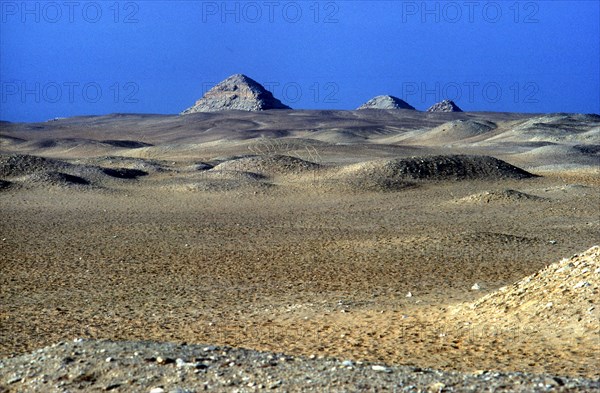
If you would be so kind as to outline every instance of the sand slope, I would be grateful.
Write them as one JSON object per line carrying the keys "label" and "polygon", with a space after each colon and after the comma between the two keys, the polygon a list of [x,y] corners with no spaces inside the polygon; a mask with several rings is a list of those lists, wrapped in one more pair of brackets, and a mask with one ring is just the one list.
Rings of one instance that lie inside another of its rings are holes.
{"label": "sand slope", "polygon": [[600,297],[600,246],[595,246],[582,253],[553,264],[509,286],[500,288],[497,292],[492,293],[480,299],[471,305],[480,320],[501,320],[505,323],[509,320],[516,320],[521,323],[538,324],[547,323],[557,327],[563,325],[578,325],[582,329],[593,329],[600,335],[600,311],[597,307],[597,302]]}

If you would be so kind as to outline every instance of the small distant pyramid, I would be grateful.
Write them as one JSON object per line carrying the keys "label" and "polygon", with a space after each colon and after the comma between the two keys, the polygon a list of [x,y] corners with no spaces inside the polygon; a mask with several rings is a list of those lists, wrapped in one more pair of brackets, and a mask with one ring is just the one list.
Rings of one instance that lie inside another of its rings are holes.
{"label": "small distant pyramid", "polygon": [[180,113],[185,114],[200,112],[212,112],[230,110],[255,111],[260,111],[272,109],[291,109],[276,98],[260,84],[252,79],[242,74],[234,74],[221,82],[205,93],[203,97],[196,102],[193,106]]}
{"label": "small distant pyramid", "polygon": [[399,98],[393,96],[387,95],[381,95],[373,98],[357,108],[357,110],[368,109],[405,109],[414,110],[416,109],[403,100]]}
{"label": "small distant pyramid", "polygon": [[462,109],[457,106],[453,101],[449,100],[444,100],[442,101],[437,103],[427,109],[427,112],[463,112]]}

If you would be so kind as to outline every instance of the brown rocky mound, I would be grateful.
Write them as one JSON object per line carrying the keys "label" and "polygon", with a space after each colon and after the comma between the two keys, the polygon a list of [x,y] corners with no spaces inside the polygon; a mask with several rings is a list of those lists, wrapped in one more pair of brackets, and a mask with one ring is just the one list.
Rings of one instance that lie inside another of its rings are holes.
{"label": "brown rocky mound", "polygon": [[54,170],[57,171],[64,170],[72,166],[71,165],[62,161],[35,156],[29,155],[18,154],[14,155],[0,155],[0,177],[6,178],[33,174],[38,171]]}
{"label": "brown rocky mound", "polygon": [[162,172],[170,170],[170,164],[166,161],[131,157],[111,156],[102,156],[76,161],[79,163],[107,168],[130,169],[140,170],[149,173]]}
{"label": "brown rocky mound", "polygon": [[536,176],[522,169],[490,156],[460,155],[439,155],[432,156],[404,158],[372,161],[353,165],[343,168],[342,172],[347,176],[359,177],[372,177],[390,180],[396,179],[407,180],[465,180],[486,179],[490,180],[507,179],[524,179]]}
{"label": "brown rocky mound", "polygon": [[86,179],[78,176],[56,171],[40,171],[24,177],[24,182],[29,185],[36,185],[47,186],[62,187],[89,186],[90,182]]}
{"label": "brown rocky mound", "polygon": [[108,168],[97,166],[77,164],[59,160],[29,155],[18,154],[16,155],[0,155],[0,177],[25,186],[69,186],[83,186],[109,184],[117,180],[131,180],[149,174],[141,169],[117,168]]}
{"label": "brown rocky mound", "polygon": [[501,288],[471,304],[478,319],[489,321],[498,320],[503,321],[518,321],[523,323],[550,324],[557,326],[578,325],[583,328],[589,327],[600,334],[600,309],[597,304],[600,297],[600,246],[594,246],[585,252],[552,264],[510,286]]}
{"label": "brown rocky mound", "polygon": [[328,172],[325,178],[330,185],[347,190],[384,192],[404,190],[418,186],[418,181],[440,181],[521,179],[529,178],[537,176],[493,157],[485,156],[460,155],[441,155],[437,156],[429,156],[369,161],[345,166]]}
{"label": "brown rocky mound", "polygon": [[287,175],[300,174],[309,171],[313,171],[321,168],[318,164],[295,157],[277,154],[269,155],[249,156],[225,161],[215,166],[214,170],[230,170],[250,172],[267,175]]}
{"label": "brown rocky mound", "polygon": [[414,182],[406,180],[398,171],[391,160],[387,161],[372,161],[355,164],[343,167],[331,175],[331,184],[334,188],[338,188],[348,191],[364,191],[387,192],[399,191],[418,186]]}
{"label": "brown rocky mound", "polygon": [[502,202],[525,201],[545,201],[548,199],[537,196],[510,189],[507,189],[499,191],[488,191],[467,196],[467,197],[459,199],[457,202],[462,203],[483,203]]}

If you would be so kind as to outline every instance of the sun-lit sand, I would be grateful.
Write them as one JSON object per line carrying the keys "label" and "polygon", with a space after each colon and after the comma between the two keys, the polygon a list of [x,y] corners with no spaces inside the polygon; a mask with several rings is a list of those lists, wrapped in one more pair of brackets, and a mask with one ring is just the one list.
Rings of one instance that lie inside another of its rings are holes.
{"label": "sun-lit sand", "polygon": [[[75,118],[36,124],[1,124],[0,133],[0,235],[1,357],[12,356],[72,338],[94,338],[209,343],[303,355],[325,356],[464,371],[502,370],[598,377],[599,345],[599,250],[584,252],[600,242],[599,116],[466,113],[431,113],[363,110],[359,111],[315,111],[235,112],[179,116],[123,115]],[[543,268],[579,253],[567,270]],[[586,266],[574,270],[583,259]]]}

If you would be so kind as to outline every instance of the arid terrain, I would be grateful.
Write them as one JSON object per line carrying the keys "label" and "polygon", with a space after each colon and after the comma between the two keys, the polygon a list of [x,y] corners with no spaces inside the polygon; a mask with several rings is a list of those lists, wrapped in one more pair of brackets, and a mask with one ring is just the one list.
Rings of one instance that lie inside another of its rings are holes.
{"label": "arid terrain", "polygon": [[[328,358],[485,375],[485,370],[551,375],[588,381],[580,391],[598,390],[600,355],[600,249],[600,200],[600,115],[571,114],[445,113],[369,109],[358,111],[312,111],[278,110],[252,113],[237,111],[175,115],[111,115],[59,119],[42,123],[0,123],[0,366],[43,347],[76,339],[137,340],[224,346],[274,352],[309,359]],[[32,378],[17,378],[0,368],[0,391],[27,391]],[[463,391],[449,383],[433,386],[429,380],[423,391]],[[538,389],[568,388],[559,378]],[[91,389],[90,379],[78,381],[80,389]],[[294,391],[283,382],[272,388]],[[123,384],[107,390],[129,391]]]}

